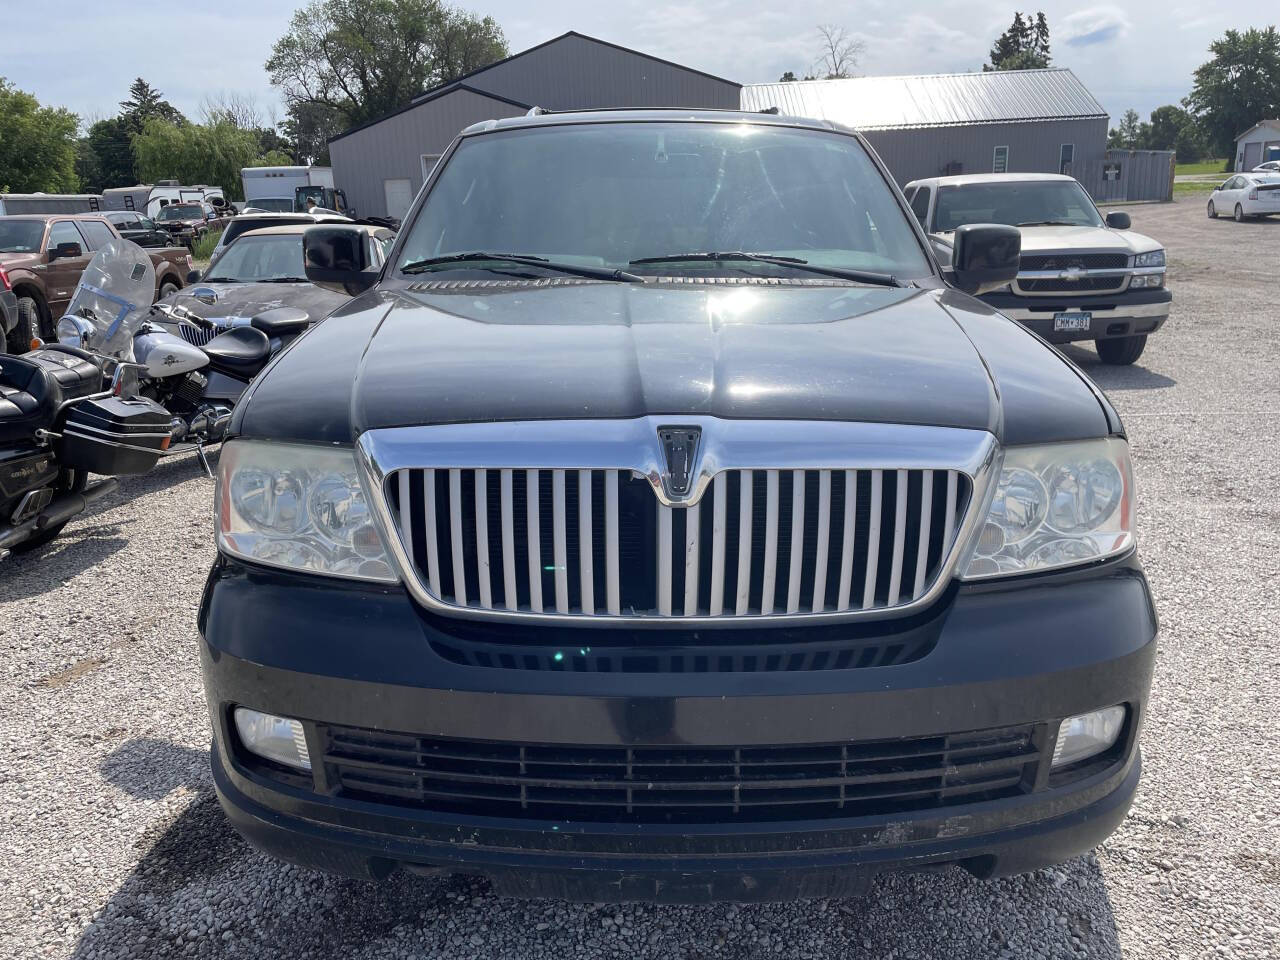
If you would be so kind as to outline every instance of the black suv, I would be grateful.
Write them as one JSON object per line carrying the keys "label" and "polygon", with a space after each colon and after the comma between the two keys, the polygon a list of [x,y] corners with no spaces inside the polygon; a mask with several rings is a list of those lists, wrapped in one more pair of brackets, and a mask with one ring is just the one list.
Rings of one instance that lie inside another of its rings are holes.
{"label": "black suv", "polygon": [[218,469],[216,558],[199,616],[216,788],[231,821],[256,845],[284,859],[352,876],[381,878],[396,870],[487,874],[500,894],[609,900],[773,899],[858,892],[879,871],[957,864],[982,878],[1029,870],[1086,852],[1120,824],[1140,777],[1138,742],[1155,654],[1156,616],[1135,550],[1133,479],[1123,425],[1104,396],[1069,360],[970,295],[1007,284],[1018,269],[1019,233],[1008,226],[961,226],[945,273],[881,162],[857,133],[803,120],[728,112],[554,113],[493,121],[464,130],[434,170],[383,267],[376,270],[346,225],[316,225],[305,236],[308,278],[361,295],[297,341],[255,384],[237,409]]}

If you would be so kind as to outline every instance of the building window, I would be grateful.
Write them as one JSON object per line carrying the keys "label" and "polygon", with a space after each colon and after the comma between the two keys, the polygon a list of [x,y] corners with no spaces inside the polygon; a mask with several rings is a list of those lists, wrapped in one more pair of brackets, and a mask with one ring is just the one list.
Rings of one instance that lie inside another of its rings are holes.
{"label": "building window", "polygon": [[996,146],[994,149],[992,172],[998,174],[1002,174],[1008,172],[1009,147],[1007,146]]}
{"label": "building window", "polygon": [[1071,175],[1074,156],[1074,144],[1062,144],[1060,148],[1060,174],[1067,175]]}
{"label": "building window", "polygon": [[428,155],[421,155],[422,178],[424,183],[428,179],[436,163],[440,158],[441,154],[432,154]]}

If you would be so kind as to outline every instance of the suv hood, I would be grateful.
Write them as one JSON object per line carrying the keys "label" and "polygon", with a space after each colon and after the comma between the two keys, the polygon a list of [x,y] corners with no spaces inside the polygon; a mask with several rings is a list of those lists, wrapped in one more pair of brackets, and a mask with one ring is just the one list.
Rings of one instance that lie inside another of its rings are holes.
{"label": "suv hood", "polygon": [[[1131,230],[1117,230],[1106,227],[1076,226],[1036,226],[1019,228],[1022,241],[1021,248],[1022,254],[1066,251],[1111,252],[1123,252],[1130,255],[1161,249],[1161,244],[1153,239]],[[936,234],[949,244],[954,241],[954,231]]]}
{"label": "suv hood", "polygon": [[296,341],[259,380],[237,412],[232,431],[255,436],[348,443],[365,430],[405,425],[544,419],[629,418],[651,415],[706,415],[723,418],[806,419],[923,424],[988,430],[1013,443],[1019,433],[1050,440],[1105,435],[1109,423],[1098,398],[1075,369],[1039,341],[979,302],[949,290],[868,288],[843,284],[622,284],[548,280],[537,283],[431,282],[371,290]]}

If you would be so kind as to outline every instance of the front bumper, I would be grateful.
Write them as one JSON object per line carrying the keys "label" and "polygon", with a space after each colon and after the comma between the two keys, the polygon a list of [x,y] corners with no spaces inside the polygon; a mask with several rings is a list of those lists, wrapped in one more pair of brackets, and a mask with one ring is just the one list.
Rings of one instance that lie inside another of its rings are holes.
{"label": "front bumper", "polygon": [[[1168,318],[1172,297],[1170,290],[1162,288],[1154,290],[1138,290],[1102,295],[1075,295],[1067,294],[1030,297],[1007,292],[996,292],[984,295],[980,299],[1006,316],[1021,323],[1050,343],[1061,343],[1150,334],[1158,330]],[[1088,331],[1054,331],[1054,315],[1062,312],[1088,312],[1093,316]]]}
{"label": "front bumper", "polygon": [[[219,561],[211,573],[201,609],[202,667],[214,734],[213,769],[219,797],[233,823],[255,845],[283,859],[350,876],[381,878],[396,869],[487,874],[499,893],[604,900],[782,899],[855,893],[879,872],[957,864],[982,877],[1022,872],[1085,853],[1122,821],[1141,769],[1137,745],[1154,659],[1156,621],[1145,579],[1133,557],[1083,571],[952,589],[939,603],[937,643],[919,660],[890,667],[769,673],[595,674],[467,667],[435,655],[431,634],[448,626],[417,609],[404,592],[331,583]],[[313,778],[280,776],[246,758],[228,724],[233,704],[302,719],[315,757],[319,723],[509,744],[770,746],[937,736],[1032,723],[1049,730],[1063,717],[1118,703],[1129,705],[1129,721],[1114,752],[1069,782],[1048,781],[1048,763],[1014,796],[879,815],[766,822],[591,822],[474,815],[349,797],[327,780],[323,762]]]}
{"label": "front bumper", "polygon": [[0,333],[7,335],[16,325],[18,316],[16,295],[10,290],[0,290]]}

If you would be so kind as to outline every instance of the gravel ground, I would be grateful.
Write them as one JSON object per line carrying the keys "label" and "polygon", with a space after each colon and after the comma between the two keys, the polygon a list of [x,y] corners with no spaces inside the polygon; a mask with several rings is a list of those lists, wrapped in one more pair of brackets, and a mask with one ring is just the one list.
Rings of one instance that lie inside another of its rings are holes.
{"label": "gravel ground", "polygon": [[1141,548],[1163,622],[1153,700],[1143,739],[1147,768],[1134,809],[1119,831],[1094,854],[1034,875],[982,884],[959,872],[881,878],[867,899],[748,907],[646,908],[515,901],[493,897],[482,880],[405,878],[381,886],[338,880],[283,866],[254,853],[230,830],[212,795],[207,756],[209,733],[197,668],[195,610],[210,558],[210,486],[189,457],[131,481],[38,556],[5,561],[0,570],[0,820],[0,957],[564,957],[744,958],[893,957],[1280,957],[1280,762],[1271,742],[1280,728],[1279,568],[1280,354],[1275,338],[1274,256],[1260,254],[1280,241],[1280,223],[1210,222],[1198,201],[1131,208],[1136,225],[1169,245],[1176,314],[1135,368],[1103,368],[1090,348],[1069,351],[1112,396],[1129,426],[1139,480]]}

